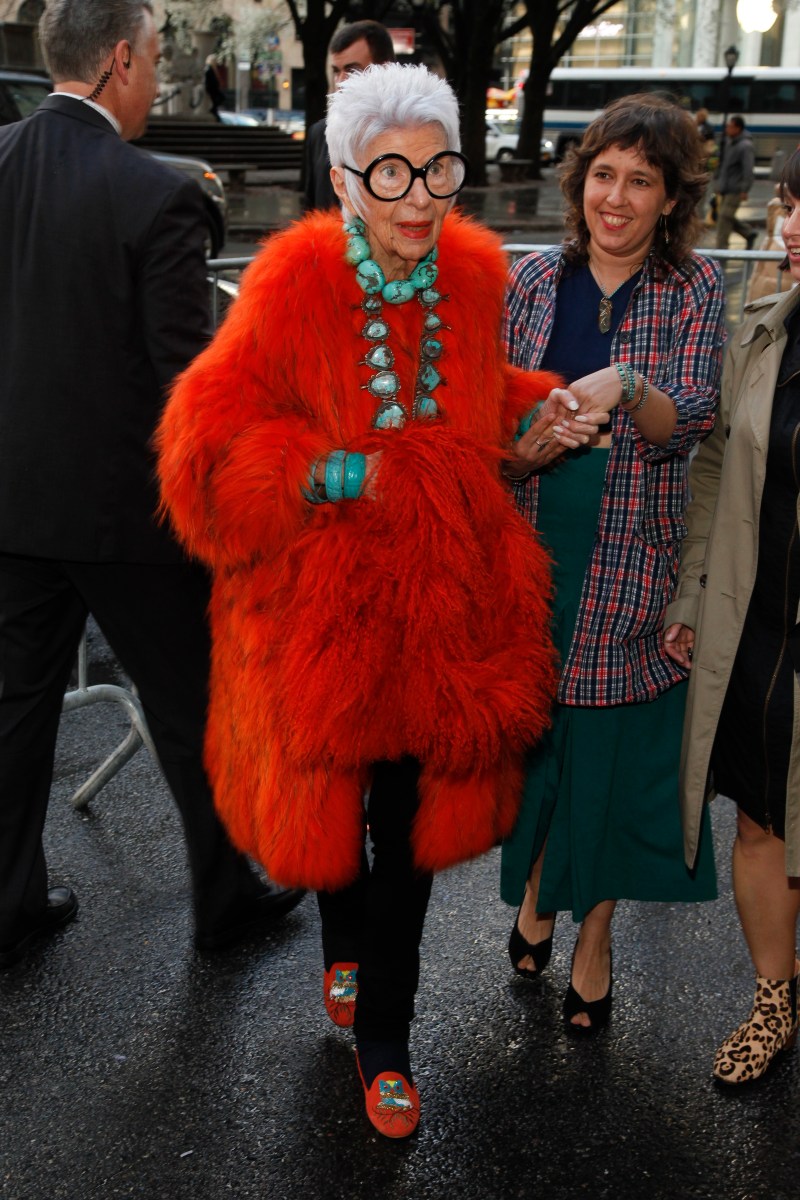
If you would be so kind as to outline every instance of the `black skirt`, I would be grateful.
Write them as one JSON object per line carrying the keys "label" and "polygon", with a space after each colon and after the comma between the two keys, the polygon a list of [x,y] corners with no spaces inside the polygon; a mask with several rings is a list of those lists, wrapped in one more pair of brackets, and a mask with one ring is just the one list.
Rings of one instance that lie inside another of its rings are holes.
{"label": "black skirt", "polygon": [[763,828],[784,839],[787,782],[793,730],[795,665],[788,641],[795,627],[800,597],[800,533],[797,520],[797,503],[800,490],[800,308],[793,315],[773,401],[765,483],[760,514],[758,562],[756,580],[713,745],[711,767],[715,790],[732,798],[746,815]]}

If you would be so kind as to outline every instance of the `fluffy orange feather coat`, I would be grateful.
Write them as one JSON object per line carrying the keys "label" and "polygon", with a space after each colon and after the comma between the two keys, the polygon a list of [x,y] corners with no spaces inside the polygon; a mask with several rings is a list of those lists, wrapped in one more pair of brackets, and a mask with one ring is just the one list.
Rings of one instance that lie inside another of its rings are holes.
{"label": "fluffy orange feather coat", "polygon": [[[416,864],[434,871],[483,852],[512,829],[520,799],[523,754],[547,726],[557,677],[549,626],[550,583],[547,556],[517,512],[499,474],[500,457],[521,416],[559,381],[546,373],[524,373],[506,364],[499,337],[507,265],[496,237],[466,218],[446,217],[439,242],[439,312],[446,324],[436,399],[444,415],[382,432],[371,428],[377,403],[366,388],[363,296],[343,255],[345,241],[338,215],[313,214],[269,241],[243,277],[240,295],[213,342],[179,378],[157,435],[163,504],[180,539],[214,571],[210,617],[213,643],[206,759],[218,809],[236,845],[266,866],[279,882],[333,891],[356,878],[364,836],[364,799],[372,762],[412,755],[421,760],[420,804],[411,838]],[[312,506],[303,496],[311,462],[337,448],[381,454],[376,498]],[[403,397],[413,397],[424,310],[415,302],[384,307]]]}

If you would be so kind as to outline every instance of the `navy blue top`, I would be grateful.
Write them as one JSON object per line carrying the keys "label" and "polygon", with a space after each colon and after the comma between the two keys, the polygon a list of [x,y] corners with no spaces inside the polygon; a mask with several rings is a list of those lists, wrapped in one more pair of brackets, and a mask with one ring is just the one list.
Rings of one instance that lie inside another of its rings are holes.
{"label": "navy blue top", "polygon": [[553,329],[541,363],[541,369],[554,371],[562,376],[568,383],[610,365],[610,348],[613,337],[626,312],[633,290],[641,274],[640,269],[611,296],[612,312],[611,325],[608,333],[601,333],[598,325],[599,309],[603,294],[591,273],[588,265],[573,267],[567,266],[558,285]]}

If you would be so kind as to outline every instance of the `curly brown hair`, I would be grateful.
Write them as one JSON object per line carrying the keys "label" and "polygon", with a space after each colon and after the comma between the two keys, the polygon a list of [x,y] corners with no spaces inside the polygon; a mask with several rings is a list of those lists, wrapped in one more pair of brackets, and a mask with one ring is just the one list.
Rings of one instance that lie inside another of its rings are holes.
{"label": "curly brown hair", "polygon": [[623,97],[608,105],[586,129],[580,145],[570,151],[560,173],[561,190],[566,201],[565,220],[567,235],[564,245],[565,257],[574,262],[588,261],[589,232],[583,210],[584,184],[590,165],[598,155],[611,146],[636,149],[649,164],[662,172],[667,196],[677,202],[665,222],[659,221],[655,231],[654,250],[661,257],[676,266],[685,266],[703,226],[698,211],[708,180],[703,164],[705,156],[695,121],[689,113],[668,97],[655,93],[641,93]]}
{"label": "curly brown hair", "polygon": [[779,185],[780,196],[781,200],[785,200],[787,191],[796,199],[800,199],[800,146],[787,160],[783,168]]}

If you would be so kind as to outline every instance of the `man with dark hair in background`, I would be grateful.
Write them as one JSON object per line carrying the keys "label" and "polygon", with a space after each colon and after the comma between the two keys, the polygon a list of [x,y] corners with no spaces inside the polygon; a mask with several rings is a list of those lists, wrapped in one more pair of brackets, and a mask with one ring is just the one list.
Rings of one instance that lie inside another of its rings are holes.
{"label": "man with dark hair in background", "polygon": [[214,810],[202,762],[209,660],[208,581],[203,567],[188,561],[156,516],[158,503],[151,442],[169,384],[206,344],[210,331],[201,194],[194,183],[126,143],[143,134],[157,89],[159,42],[151,3],[144,0],[48,0],[39,34],[55,90],[31,117],[0,130],[0,516],[0,969],[20,961],[35,938],[48,934],[74,917],[78,902],[71,887],[50,887],[42,842],[62,702],[88,613],[92,614],[140,695],[163,770],[183,820],[193,887],[196,947],[216,950],[288,912],[303,892],[277,890],[259,878],[228,840]]}
{"label": "man with dark hair in background", "polygon": [[745,132],[745,122],[743,116],[735,115],[730,117],[725,127],[725,138],[722,156],[715,183],[715,190],[719,196],[716,232],[716,248],[727,249],[731,232],[735,232],[744,239],[748,250],[753,248],[758,234],[751,226],[739,220],[736,215],[739,205],[746,200],[753,182],[755,157],[752,141]]}
{"label": "man with dark hair in background", "polygon": [[[385,26],[373,20],[362,20],[343,26],[333,35],[329,47],[333,90],[351,73],[364,70],[369,65],[394,61],[395,57],[391,34]],[[330,179],[331,166],[326,143],[326,121],[324,117],[309,128],[306,135],[302,187],[304,212],[316,208],[328,208],[340,206]]]}

